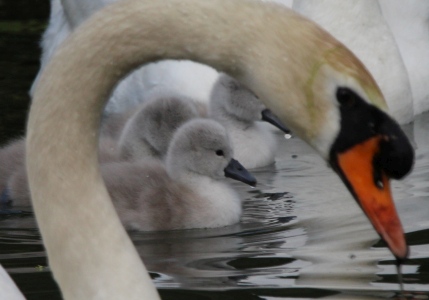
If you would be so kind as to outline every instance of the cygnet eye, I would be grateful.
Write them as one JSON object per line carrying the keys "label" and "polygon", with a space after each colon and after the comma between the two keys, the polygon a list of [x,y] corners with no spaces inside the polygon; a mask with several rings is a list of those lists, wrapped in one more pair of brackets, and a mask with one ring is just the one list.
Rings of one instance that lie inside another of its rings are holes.
{"label": "cygnet eye", "polygon": [[217,150],[216,151],[216,155],[220,156],[224,156],[224,154],[223,150],[219,150],[221,149]]}
{"label": "cygnet eye", "polygon": [[339,103],[344,107],[352,107],[356,102],[357,95],[352,91],[350,89],[341,87],[337,89],[336,96]]}

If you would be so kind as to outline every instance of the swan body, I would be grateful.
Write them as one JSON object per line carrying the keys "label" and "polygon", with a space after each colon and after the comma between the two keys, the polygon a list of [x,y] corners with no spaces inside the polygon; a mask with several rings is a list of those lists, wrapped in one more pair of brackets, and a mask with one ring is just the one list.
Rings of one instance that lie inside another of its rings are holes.
{"label": "swan body", "polygon": [[[429,13],[427,5],[424,1],[414,0],[407,7],[404,15],[401,1],[377,1],[363,0],[343,3],[332,0],[316,1],[305,1],[279,0],[272,0],[288,7],[292,7],[323,26],[354,51],[370,70],[381,88],[388,102],[392,115],[401,123],[407,123],[412,120],[413,116],[429,109],[429,101],[425,86],[427,60],[426,55],[429,43],[426,20]],[[142,102],[145,93],[152,90],[168,88],[181,96],[191,97],[203,103],[209,103],[211,89],[219,74],[211,67],[190,61],[178,61],[166,60],[144,66],[133,72],[119,84],[113,93],[105,111],[109,114],[125,111],[129,108]],[[51,0],[51,14],[48,28],[43,37],[42,44],[41,72],[60,43],[81,23],[96,11],[108,4],[119,0],[99,0],[89,3],[85,1]],[[399,50],[392,36],[393,31]],[[380,4],[384,12],[381,16]],[[37,81],[32,86],[31,95]],[[389,24],[390,30],[384,18]]]}
{"label": "swan body", "polygon": [[[401,178],[411,170],[414,155],[411,145],[398,125],[385,112],[386,104],[377,84],[359,60],[339,42],[314,23],[277,4],[246,1],[214,0],[210,1],[188,0],[153,1],[125,0],[100,11],[79,27],[60,47],[41,75],[35,90],[27,127],[27,169],[34,210],[54,276],[60,287],[65,299],[157,299],[158,295],[137,253],[118,218],[98,168],[97,155],[98,132],[103,106],[117,82],[137,66],[161,59],[189,59],[210,65],[236,78],[255,92],[260,98],[292,131],[310,144],[326,159],[352,192],[378,232],[398,259],[407,258],[408,252],[402,228],[390,195],[389,182],[391,178]],[[83,202],[87,205],[85,210],[80,209]]]}
{"label": "swan body", "polygon": [[[122,162],[103,165],[101,170],[109,193],[123,223],[127,228],[147,231],[181,229],[219,227],[233,224],[238,222],[241,216],[242,210],[241,200],[236,192],[227,184],[221,180],[233,154],[228,135],[224,127],[214,121],[205,119],[196,119],[188,122],[178,129],[174,136],[169,148],[165,166],[158,160],[152,161],[142,160],[134,162]],[[222,156],[216,153],[222,150]]]}
{"label": "swan body", "polygon": [[25,299],[23,295],[16,285],[1,265],[0,266],[0,283],[1,299],[14,300],[23,300]]}
{"label": "swan body", "polygon": [[172,92],[162,91],[154,94],[147,102],[142,104],[126,123],[118,142],[119,151],[122,158],[128,160],[138,160],[145,157],[164,158],[167,152],[170,141],[175,131],[183,124],[187,121],[198,116],[198,112],[195,106],[192,99],[175,96]]}
{"label": "swan body", "polygon": [[109,138],[118,141],[128,120],[135,114],[137,106],[132,109],[125,111],[121,113],[113,113],[108,115],[103,118],[100,129],[100,136]]}
{"label": "swan body", "polygon": [[[139,104],[145,101],[147,93],[160,91],[168,89],[177,96],[190,97],[206,105],[209,101],[211,89],[218,76],[218,72],[210,66],[187,60],[180,61],[170,60],[164,60],[144,66],[135,70],[122,80],[114,90],[105,109],[107,115],[122,113]],[[40,75],[60,44],[66,39],[75,28],[94,13],[110,3],[116,2],[119,0],[75,1],[69,1],[51,0],[51,11],[49,25],[43,36],[41,44],[42,48],[41,67],[38,75],[31,88],[30,93],[32,95]]]}
{"label": "swan body", "polygon": [[416,115],[429,110],[429,91],[427,84],[429,77],[429,2],[416,0],[407,1],[406,6],[401,0],[379,0],[383,15],[387,21],[392,31],[402,56],[410,81],[414,102],[414,113]]}
{"label": "swan body", "polygon": [[293,2],[293,9],[318,23],[353,51],[369,70],[374,77],[385,97],[391,113],[399,123],[408,123],[413,120],[414,115],[413,106],[413,97],[407,71],[392,33],[382,14],[378,1],[370,0],[345,1],[327,0],[301,0]]}
{"label": "swan body", "polygon": [[[12,204],[15,206],[31,206],[31,197],[29,189],[25,161],[25,138],[20,138],[20,139],[13,141],[0,149],[0,205],[8,205]],[[102,163],[115,162],[121,160],[117,146],[117,142],[115,139],[108,137],[102,137],[99,142],[98,162]]]}
{"label": "swan body", "polygon": [[30,95],[33,95],[35,87],[36,86],[42,71],[45,66],[51,58],[60,44],[69,36],[72,31],[72,27],[67,19],[62,5],[60,0],[50,0],[50,14],[49,25],[44,33],[42,37],[41,43],[42,53],[40,61],[41,66],[40,70],[35,79],[30,90]]}
{"label": "swan body", "polygon": [[262,111],[266,108],[255,94],[254,94],[237,81],[226,74],[221,74],[215,84],[212,91],[209,109],[209,116],[218,121],[227,128],[233,147],[235,156],[245,167],[250,169],[265,166],[274,163],[275,155],[277,148],[277,144],[275,136],[269,129],[259,122],[262,117]]}

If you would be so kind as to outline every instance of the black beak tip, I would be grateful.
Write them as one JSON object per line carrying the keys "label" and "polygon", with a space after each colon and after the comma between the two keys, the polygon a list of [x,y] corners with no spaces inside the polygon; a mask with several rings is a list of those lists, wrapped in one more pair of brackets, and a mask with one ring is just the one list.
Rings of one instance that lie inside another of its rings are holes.
{"label": "black beak tip", "polygon": [[268,109],[264,109],[261,113],[262,116],[261,120],[269,123],[283,131],[284,133],[288,134],[292,133],[291,132],[279,119],[272,111]]}
{"label": "black beak tip", "polygon": [[253,180],[250,180],[246,183],[252,187],[256,187],[257,183],[256,179],[254,177]]}
{"label": "black beak tip", "polygon": [[233,159],[231,159],[227,167],[224,169],[225,177],[240,181],[254,187],[256,186],[257,182],[254,176],[245,169],[237,160]]}

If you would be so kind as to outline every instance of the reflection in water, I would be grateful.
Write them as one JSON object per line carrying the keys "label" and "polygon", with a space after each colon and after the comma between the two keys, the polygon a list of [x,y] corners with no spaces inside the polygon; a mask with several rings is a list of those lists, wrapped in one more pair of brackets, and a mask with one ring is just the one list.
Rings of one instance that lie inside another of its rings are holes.
{"label": "reflection in water", "polygon": [[[164,299],[310,299],[324,297],[330,299],[399,299],[399,288],[393,256],[379,239],[364,215],[340,180],[312,150],[297,138],[285,140],[279,136],[281,148],[275,165],[254,171],[259,186],[253,189],[236,182],[232,183],[239,191],[244,201],[244,215],[240,224],[217,229],[176,231],[152,233],[129,232]],[[406,128],[415,143],[417,160],[413,173],[401,182],[394,182],[393,190],[398,210],[406,232],[411,254],[402,269],[407,299],[429,299],[429,114],[425,114]],[[0,263],[6,268],[29,299],[61,299],[58,288],[52,279],[39,233],[29,207],[17,207],[5,214],[0,214]],[[27,92],[37,68],[37,34],[30,30],[25,34],[0,32],[0,50],[4,55],[0,56],[0,83],[2,83],[0,107],[0,144],[22,132],[28,98]]]}

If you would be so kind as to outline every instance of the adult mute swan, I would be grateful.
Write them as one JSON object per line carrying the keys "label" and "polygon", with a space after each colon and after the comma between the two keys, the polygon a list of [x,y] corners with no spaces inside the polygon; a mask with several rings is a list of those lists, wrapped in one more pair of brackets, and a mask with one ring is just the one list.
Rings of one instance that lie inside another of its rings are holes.
{"label": "adult mute swan", "polygon": [[407,258],[408,250],[402,228],[393,203],[390,190],[390,178],[402,178],[411,170],[414,159],[414,152],[408,140],[396,122],[387,114],[385,101],[373,78],[358,59],[338,41],[314,23],[279,5],[252,1],[214,0],[210,1],[190,0],[151,1],[127,0],[102,10],[75,31],[61,47],[46,67],[35,90],[27,127],[27,167],[34,210],[54,276],[61,289],[65,299],[155,299],[157,295],[144,266],[118,218],[99,171],[97,159],[97,139],[103,106],[118,81],[139,65],[164,58],[195,60],[212,66],[235,77],[253,90],[260,98],[292,131],[310,144],[333,167],[369,218],[374,227],[398,259]]}

